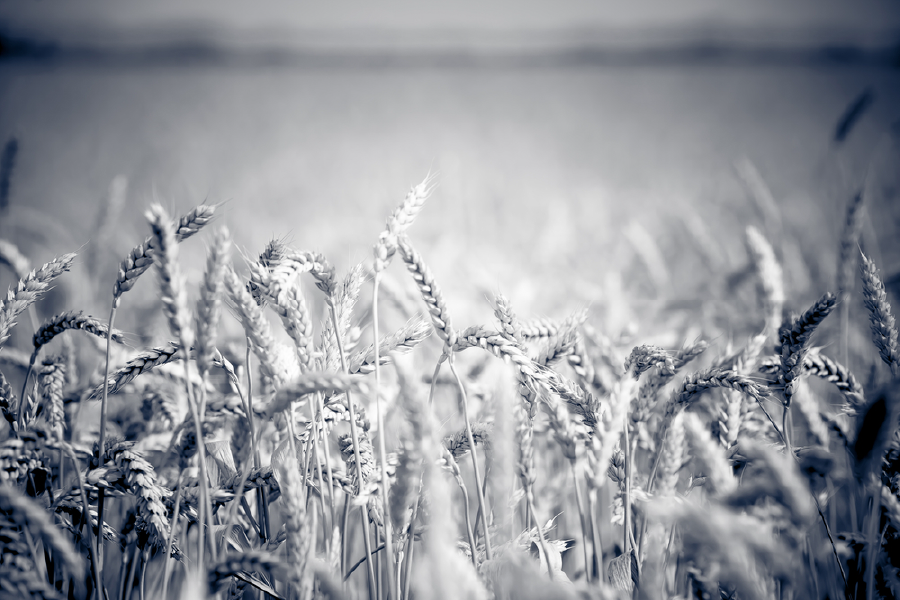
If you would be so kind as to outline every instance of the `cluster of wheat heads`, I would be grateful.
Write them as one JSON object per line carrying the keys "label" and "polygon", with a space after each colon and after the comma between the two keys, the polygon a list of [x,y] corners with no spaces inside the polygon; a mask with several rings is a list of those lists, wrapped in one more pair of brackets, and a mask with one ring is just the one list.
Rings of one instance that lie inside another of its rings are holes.
{"label": "cluster of wheat heads", "polygon": [[[826,292],[803,313],[782,318],[785,298],[781,267],[766,236],[751,227],[746,236],[758,281],[761,330],[743,345],[713,351],[703,339],[672,349],[625,338],[611,339],[590,324],[586,310],[553,318],[521,318],[504,295],[494,297],[494,322],[459,328],[409,229],[434,187],[431,177],[413,188],[389,218],[369,263],[340,276],[323,255],[274,241],[243,267],[233,265],[229,232],[222,226],[212,234],[195,307],[179,265],[180,243],[212,223],[216,207],[201,205],[175,221],[158,205],[147,212],[150,235],[122,261],[113,290],[109,323],[73,310],[34,325],[33,350],[0,349],[0,366],[24,379],[19,393],[0,370],[0,407],[6,422],[0,444],[0,596],[61,598],[453,598],[817,598],[900,596],[900,447],[897,434],[897,331],[883,283],[871,259],[841,250],[840,274],[859,258],[863,297],[878,355],[888,367],[865,385],[815,342],[839,299]],[[117,310],[140,276],[155,265],[170,342],[134,352],[114,325]],[[0,257],[21,279],[0,306],[0,345],[19,318],[77,259],[68,253],[33,271],[11,243],[1,243]],[[79,374],[69,330],[94,340],[95,367]],[[70,430],[78,413],[99,404],[99,435],[90,441]],[[395,258],[404,263],[418,304],[387,275]],[[242,340],[219,339],[225,304],[243,329]],[[113,416],[108,409],[114,395],[127,407]],[[381,335],[391,317],[401,325]]]}

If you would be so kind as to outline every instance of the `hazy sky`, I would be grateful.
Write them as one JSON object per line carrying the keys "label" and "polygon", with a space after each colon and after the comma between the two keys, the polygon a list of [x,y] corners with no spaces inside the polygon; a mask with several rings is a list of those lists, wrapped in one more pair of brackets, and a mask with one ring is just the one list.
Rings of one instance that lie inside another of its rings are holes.
{"label": "hazy sky", "polygon": [[464,41],[468,35],[490,36],[491,32],[552,34],[572,30],[615,30],[636,31],[661,28],[666,29],[816,31],[818,36],[840,39],[845,37],[864,43],[900,30],[900,3],[896,0],[865,0],[850,2],[843,0],[755,0],[751,2],[720,0],[647,0],[636,2],[613,2],[606,0],[557,0],[549,3],[535,0],[457,0],[453,2],[394,0],[345,0],[303,3],[296,0],[273,0],[250,2],[243,0],[156,0],[152,2],[128,0],[86,0],[81,2],[0,0],[0,24],[13,31],[36,34],[53,39],[82,41],[137,32],[189,30],[193,28],[227,34],[254,36],[266,31],[317,31],[340,36],[340,31],[392,31],[413,36],[424,31],[454,32]]}

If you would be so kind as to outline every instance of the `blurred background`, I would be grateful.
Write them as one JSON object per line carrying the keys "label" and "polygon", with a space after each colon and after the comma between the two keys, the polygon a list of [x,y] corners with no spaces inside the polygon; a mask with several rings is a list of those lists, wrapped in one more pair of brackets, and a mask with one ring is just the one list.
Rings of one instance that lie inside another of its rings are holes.
{"label": "blurred background", "polygon": [[[81,248],[84,259],[48,312],[76,306],[104,316],[118,261],[148,233],[143,210],[157,200],[175,213],[202,202],[223,203],[220,220],[251,257],[273,237],[326,253],[340,270],[367,259],[389,212],[426,174],[437,174],[437,188],[410,233],[443,288],[460,326],[488,321],[492,294],[502,290],[522,315],[561,316],[589,304],[607,332],[651,330],[655,310],[663,308],[682,337],[696,333],[697,314],[729,336],[760,329],[740,307],[758,305],[746,280],[745,226],[757,225],[772,242],[785,267],[789,307],[800,310],[832,286],[845,205],[864,187],[868,214],[862,240],[894,286],[900,269],[897,135],[900,118],[900,5],[894,0],[809,0],[742,3],[701,0],[625,3],[567,0],[434,3],[348,0],[324,3],[161,0],[153,3],[92,0],[77,3],[0,1],[0,143],[4,144],[0,236],[14,242],[38,265],[60,252]],[[182,256],[189,275],[196,283],[203,268],[203,240],[188,241]],[[140,281],[134,304],[151,301],[153,282]],[[706,305],[725,297],[730,304],[720,310]],[[0,284],[13,285],[13,276],[3,269]]]}

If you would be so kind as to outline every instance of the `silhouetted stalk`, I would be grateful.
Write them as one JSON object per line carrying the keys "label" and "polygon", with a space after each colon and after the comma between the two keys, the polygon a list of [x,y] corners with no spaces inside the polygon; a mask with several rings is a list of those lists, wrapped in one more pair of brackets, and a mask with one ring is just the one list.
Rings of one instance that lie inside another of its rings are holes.
{"label": "silhouetted stalk", "polygon": [[[492,560],[492,552],[489,533],[487,525],[487,513],[483,491],[482,491],[480,471],[478,463],[476,449],[472,433],[468,407],[467,394],[461,379],[458,374],[455,368],[455,362],[453,354],[451,349],[448,361],[452,373],[457,383],[463,402],[463,414],[465,422],[467,439],[470,449],[475,480],[475,484],[479,506],[482,516],[481,522],[485,547],[485,555],[487,560]],[[477,529],[477,521],[475,525]]]}
{"label": "silhouetted stalk", "polygon": [[[355,413],[351,392],[347,390],[346,395],[347,400],[352,444],[356,466],[358,485],[357,495],[364,484]],[[340,327],[333,298],[328,297],[328,302],[334,326],[334,333],[340,356],[342,373],[347,373],[346,357],[341,337]],[[374,567],[371,560],[366,560],[370,600],[374,600],[376,592],[376,581]],[[361,509],[365,549],[367,556],[371,556],[372,552],[369,535],[368,518],[366,514],[365,505]]]}

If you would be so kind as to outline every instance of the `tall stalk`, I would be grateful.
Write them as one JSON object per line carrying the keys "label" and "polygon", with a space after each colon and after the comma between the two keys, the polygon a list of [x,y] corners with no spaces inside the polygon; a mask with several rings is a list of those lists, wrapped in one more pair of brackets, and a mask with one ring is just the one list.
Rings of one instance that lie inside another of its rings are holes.
{"label": "tall stalk", "polygon": [[481,520],[483,535],[485,546],[485,556],[487,560],[492,560],[492,550],[487,523],[487,517],[488,513],[486,507],[476,450],[470,422],[467,395],[464,385],[456,370],[454,356],[451,348],[448,361],[450,369],[457,383],[461,395],[463,406],[463,414],[465,423],[467,439],[469,445],[475,480],[475,484],[476,492],[479,503],[479,508],[482,516]]}
{"label": "tall stalk", "polygon": [[375,387],[376,420],[379,432],[378,443],[380,457],[381,479],[381,491],[382,501],[385,508],[384,529],[387,580],[390,597],[397,600],[397,584],[394,574],[394,557],[392,539],[392,531],[389,513],[389,480],[387,472],[387,455],[385,443],[386,432],[384,427],[383,410],[381,399],[381,374],[379,353],[380,347],[378,308],[378,291],[382,272],[377,270],[374,276],[372,309],[373,315],[373,336]]}
{"label": "tall stalk", "polygon": [[[358,485],[358,494],[362,487],[364,482],[362,470],[361,456],[359,450],[359,442],[352,396],[349,390],[345,393],[347,398],[352,444],[356,466]],[[347,373],[347,363],[341,335],[340,326],[333,297],[328,297],[328,302],[334,326],[334,333],[340,356],[342,372]],[[372,553],[371,542],[369,536],[369,525],[365,507],[361,507],[361,513],[363,528],[363,534],[366,556],[370,557]],[[372,560],[366,560],[370,600],[374,600],[376,591],[376,579]]]}
{"label": "tall stalk", "polygon": [[[101,404],[101,416],[99,438],[98,461],[98,467],[102,466],[103,457],[105,452],[106,434],[106,424],[108,416],[108,393],[112,336],[120,296],[114,295],[113,301],[110,313],[105,352],[105,367],[103,381],[103,388]],[[104,539],[102,534],[103,528],[103,514],[105,495],[105,490],[101,486],[98,490],[98,531],[102,533],[98,534],[98,578],[102,583],[103,575]]]}

